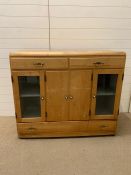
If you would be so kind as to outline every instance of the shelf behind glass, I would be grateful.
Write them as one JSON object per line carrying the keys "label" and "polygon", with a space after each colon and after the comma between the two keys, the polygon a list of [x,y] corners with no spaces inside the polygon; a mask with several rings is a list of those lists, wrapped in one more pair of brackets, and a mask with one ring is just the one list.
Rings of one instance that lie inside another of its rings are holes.
{"label": "shelf behind glass", "polygon": [[20,97],[40,97],[40,94],[39,87],[34,85],[35,86],[25,85],[27,86],[23,86],[21,89]]}
{"label": "shelf behind glass", "polygon": [[33,97],[23,98],[22,96],[21,101],[21,108],[22,118],[29,118],[36,117],[40,117],[40,99],[39,97],[35,97],[31,98]]}
{"label": "shelf behind glass", "polygon": [[108,96],[110,95],[107,96],[105,95],[106,96],[101,95],[103,96],[97,96],[96,99],[97,103],[96,104],[96,115],[112,115],[113,114],[114,106],[114,102],[115,96],[113,95]]}
{"label": "shelf behind glass", "polygon": [[115,92],[109,89],[110,90],[106,89],[108,90],[98,90],[97,92],[97,96],[103,96],[108,95],[106,96],[111,95],[115,95]]}

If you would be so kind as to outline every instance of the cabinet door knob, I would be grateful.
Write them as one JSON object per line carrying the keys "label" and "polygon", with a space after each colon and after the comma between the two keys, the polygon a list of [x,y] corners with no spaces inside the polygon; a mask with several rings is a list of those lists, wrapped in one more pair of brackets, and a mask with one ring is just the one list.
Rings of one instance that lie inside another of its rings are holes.
{"label": "cabinet door knob", "polygon": [[65,96],[65,99],[68,100],[68,96]]}
{"label": "cabinet door knob", "polygon": [[95,94],[93,97],[94,98],[96,98]]}
{"label": "cabinet door knob", "polygon": [[73,97],[73,96],[69,96],[69,97],[72,101]]}
{"label": "cabinet door knob", "polygon": [[42,97],[41,96],[41,100],[44,100],[46,98]]}

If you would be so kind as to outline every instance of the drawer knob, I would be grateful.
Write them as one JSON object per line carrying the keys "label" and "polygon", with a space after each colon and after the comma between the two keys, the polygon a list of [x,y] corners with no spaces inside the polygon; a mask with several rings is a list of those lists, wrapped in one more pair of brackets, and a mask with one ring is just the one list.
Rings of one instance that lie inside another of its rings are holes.
{"label": "drawer knob", "polygon": [[39,63],[35,63],[32,65],[37,66],[44,66],[45,63],[43,63],[37,62]]}
{"label": "drawer knob", "polygon": [[45,64],[46,63],[41,63],[41,66],[44,66]]}
{"label": "drawer knob", "polygon": [[35,130],[37,129],[33,127],[29,127],[28,130]]}
{"label": "drawer knob", "polygon": [[109,126],[106,125],[100,125],[101,128],[105,128]]}
{"label": "drawer knob", "polygon": [[101,65],[105,63],[102,62],[96,62],[92,64],[98,65]]}

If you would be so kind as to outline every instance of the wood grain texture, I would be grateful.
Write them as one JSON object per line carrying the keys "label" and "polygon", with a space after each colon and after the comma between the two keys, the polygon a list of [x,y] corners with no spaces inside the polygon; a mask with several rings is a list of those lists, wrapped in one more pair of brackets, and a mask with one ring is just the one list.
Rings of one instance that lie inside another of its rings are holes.
{"label": "wood grain texture", "polygon": [[68,110],[69,100],[65,98],[68,97],[69,92],[68,91],[68,73],[69,75],[68,71],[46,71],[47,82],[46,83],[46,104],[47,116],[47,121],[57,121],[68,120]]}
{"label": "wood grain texture", "polygon": [[22,138],[30,138],[49,137],[61,137],[78,136],[84,136],[107,135],[111,135],[115,134],[116,125],[116,121],[109,121],[95,122],[81,121],[68,121],[64,122],[48,122],[32,123],[17,123],[17,128],[19,137]]}
{"label": "wood grain texture", "polygon": [[[19,52],[11,55],[10,58],[12,73],[14,80],[13,85],[14,93],[15,105],[17,116],[17,124],[18,134],[20,138],[55,137],[83,136],[108,135],[114,135],[116,130],[116,125],[119,107],[122,84],[122,78],[124,70],[125,62],[125,56],[126,56],[124,52],[105,52],[102,51],[98,52]],[[44,101],[41,102],[41,116],[38,118],[30,118],[26,119],[21,117],[20,101],[18,80],[18,76],[40,76],[40,93],[41,97],[44,97]],[[114,74],[118,75],[116,86],[116,90],[114,106],[114,110],[112,115],[95,115],[96,102],[95,98],[91,97],[96,96],[98,76],[100,74]]]}
{"label": "wood grain texture", "polygon": [[[123,68],[123,67],[125,64],[125,60],[124,56],[122,59],[120,56],[116,58],[115,56],[110,56],[112,57],[106,56],[101,56],[97,55],[99,56],[92,58],[93,57],[87,58],[71,58],[69,59],[70,63],[70,68]],[[101,64],[96,64],[98,62]]]}
{"label": "wood grain texture", "polygon": [[31,59],[25,58],[20,57],[14,58],[11,57],[11,65],[12,69],[35,69],[33,70],[40,69],[61,69],[68,68],[68,62],[67,58],[38,58],[40,57],[34,58],[33,54]]}
{"label": "wood grain texture", "polygon": [[69,120],[88,120],[89,118],[89,113],[91,97],[91,89],[92,79],[91,81],[92,74],[92,70],[72,70],[68,73],[70,73],[69,94],[70,94],[69,99],[70,97],[70,106],[69,111],[70,109],[69,116]]}
{"label": "wood grain texture", "polygon": [[17,52],[10,53],[10,57],[30,57],[34,56],[43,57],[53,57],[64,56],[68,57],[68,56],[72,57],[73,56],[78,57],[83,56],[90,57],[90,56],[94,57],[98,56],[96,57],[101,56],[114,56],[118,57],[119,56],[123,56],[125,58],[126,53],[124,52],[108,51],[28,51],[24,52],[24,51],[19,52],[21,51]]}
{"label": "wood grain texture", "polygon": [[97,121],[95,120],[93,121],[94,120],[90,121],[89,120],[88,131],[90,135],[95,135],[93,134],[98,135],[104,133],[111,133],[111,132],[115,134],[116,128],[116,126],[117,122],[115,121],[108,120],[110,121],[105,120]]}

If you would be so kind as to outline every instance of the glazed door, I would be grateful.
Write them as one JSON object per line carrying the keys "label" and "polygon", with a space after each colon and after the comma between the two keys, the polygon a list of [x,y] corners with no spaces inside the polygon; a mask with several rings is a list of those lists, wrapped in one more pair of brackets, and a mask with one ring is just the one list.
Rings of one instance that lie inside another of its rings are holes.
{"label": "glazed door", "polygon": [[68,120],[68,108],[69,104],[68,97],[68,81],[69,83],[68,75],[68,71],[60,70],[56,71],[46,71],[46,105],[47,117],[47,121],[61,121]]}
{"label": "glazed door", "polygon": [[120,96],[121,92],[122,84],[123,70],[119,69],[97,69],[99,70],[94,70],[93,77],[93,82],[92,97],[91,114],[91,118],[96,119],[115,119],[117,116],[119,109]]}
{"label": "glazed door", "polygon": [[71,70],[69,73],[69,80],[70,78],[69,87],[69,99],[70,103],[69,108],[69,120],[88,120],[89,118],[89,113],[91,97],[91,83],[92,71],[90,70]]}
{"label": "glazed door", "polygon": [[13,71],[12,75],[13,77],[13,88],[15,100],[15,105],[17,118],[18,122],[27,122],[40,121],[44,121],[45,119],[45,100],[44,95],[45,97],[44,78],[44,72],[40,71]]}

